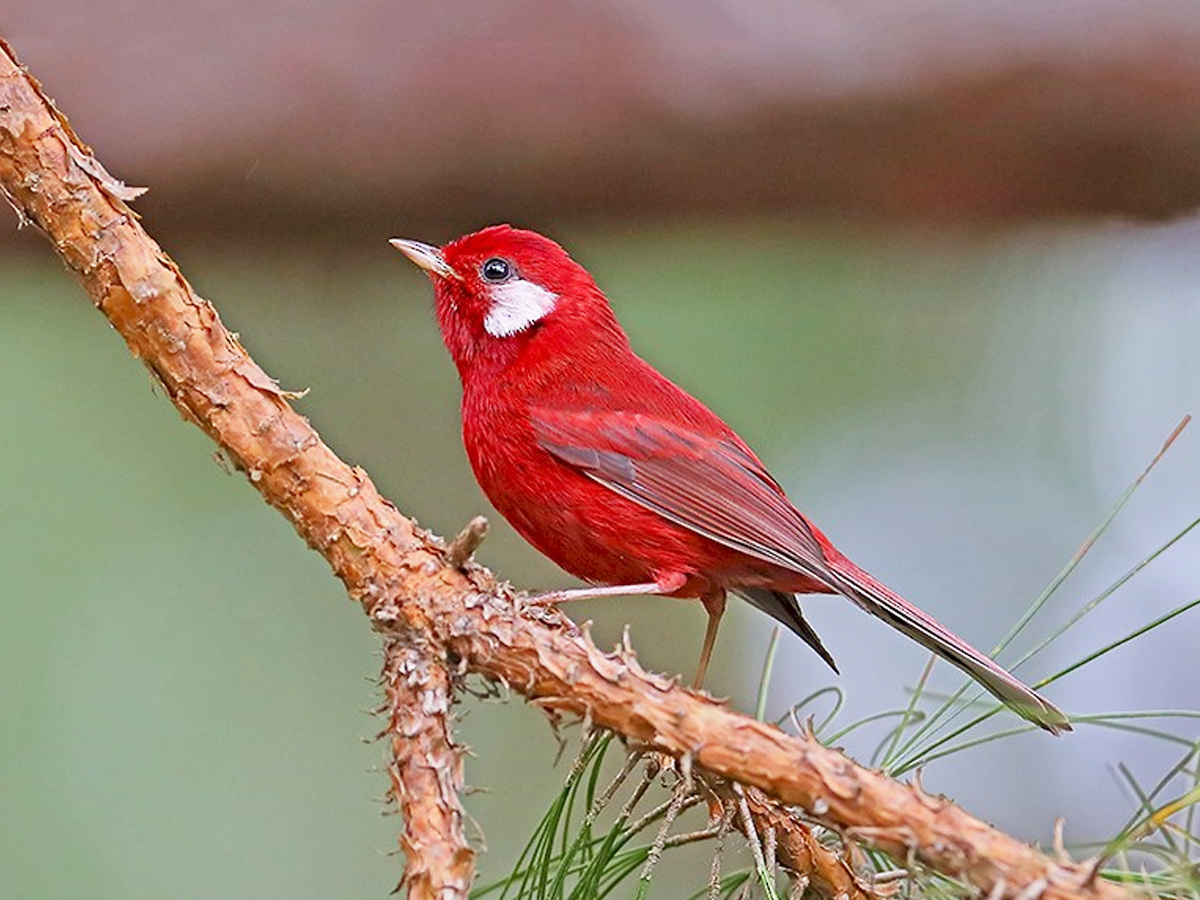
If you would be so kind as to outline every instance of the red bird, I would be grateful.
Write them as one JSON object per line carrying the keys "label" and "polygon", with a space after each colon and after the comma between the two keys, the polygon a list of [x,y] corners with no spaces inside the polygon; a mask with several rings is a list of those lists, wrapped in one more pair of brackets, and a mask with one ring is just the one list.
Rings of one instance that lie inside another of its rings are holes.
{"label": "red bird", "polygon": [[966,672],[1015,712],[1053,734],[1072,728],[1066,716],[1027,686],[851,562],[790,501],[747,444],[717,416],[634,353],[607,300],[590,275],[555,242],[536,233],[498,224],[440,247],[398,238],[391,243],[429,274],[434,284],[439,327],[462,380],[463,441],[476,478],[493,505],[528,542],[563,568],[595,587],[547,595],[554,601],[632,593],[701,599],[709,618],[695,683],[701,684],[729,592],[736,593],[792,630],[837,671],[832,658],[802,614],[795,593],[838,593]]}

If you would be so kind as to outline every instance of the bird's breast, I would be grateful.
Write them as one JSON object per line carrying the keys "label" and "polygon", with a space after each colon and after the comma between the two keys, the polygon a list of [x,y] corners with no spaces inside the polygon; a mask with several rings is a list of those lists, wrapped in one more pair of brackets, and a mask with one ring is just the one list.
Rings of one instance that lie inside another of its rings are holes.
{"label": "bird's breast", "polygon": [[663,544],[664,521],[620,497],[553,457],[539,445],[527,416],[498,404],[489,409],[464,415],[463,438],[468,457],[478,483],[494,507],[531,545],[570,573],[591,583],[614,584],[653,580],[654,556],[637,535],[649,529],[657,535],[653,542]]}
{"label": "bird's breast", "polygon": [[684,575],[685,585],[675,596],[697,597],[744,584],[770,584],[776,577],[757,561],[714,542],[612,491],[549,453],[538,442],[525,406],[494,400],[484,408],[466,406],[472,401],[464,397],[463,437],[468,457],[478,482],[492,504],[526,541],[572,575],[595,584],[629,584],[654,581],[665,575]]}

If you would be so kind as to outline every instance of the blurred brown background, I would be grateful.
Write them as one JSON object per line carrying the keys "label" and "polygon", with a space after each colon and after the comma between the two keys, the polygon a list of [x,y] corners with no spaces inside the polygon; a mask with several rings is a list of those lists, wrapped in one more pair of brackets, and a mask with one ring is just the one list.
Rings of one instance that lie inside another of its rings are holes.
{"label": "blurred brown background", "polygon": [[466,5],[383,2],[69,2],[14,0],[4,17],[7,35],[100,152],[127,180],[154,185],[141,207],[162,227],[202,227],[225,231],[374,233],[395,221],[399,210],[457,232],[494,217],[553,222],[569,216],[687,215],[793,209],[893,219],[1010,219],[1043,214],[1113,214],[1158,218],[1188,211],[1200,198],[1200,15],[1189,0],[1073,0],[1052,4],[998,0],[855,2],[819,0],[567,3],[544,0]]}
{"label": "blurred brown background", "polygon": [[[0,13],[0,30],[116,177],[151,190],[135,203],[149,229],[285,388],[312,390],[298,405],[339,453],[366,468],[398,506],[444,534],[488,508],[469,471],[458,438],[457,379],[435,330],[428,282],[385,243],[393,235],[438,242],[498,220],[552,234],[597,276],[640,352],[728,419],[757,449],[799,505],[856,560],[985,650],[995,644],[1082,543],[1184,414],[1200,412],[1200,222],[1200,6],[1181,0],[987,0],[391,3],[11,0]],[[160,397],[32,228],[18,232],[14,215],[0,242],[0,895],[17,898],[383,897],[398,875],[394,820],[377,817],[385,783],[371,715],[378,644],[325,566]],[[924,784],[1018,835],[1047,841],[1060,815],[1070,844],[1109,839],[1140,805],[1130,777],[1151,788],[1197,736],[1200,621],[1192,614],[1061,679],[1047,693],[1074,716],[1168,708],[1182,715],[1140,722],[1175,734],[1176,743],[1090,722],[1062,741],[1030,734],[940,760],[923,771]],[[487,839],[483,881],[505,873],[566,774],[554,738],[536,709],[466,698],[459,735],[471,746],[468,805]],[[923,651],[836,599],[812,600],[805,609],[841,665],[838,679],[791,637],[782,639],[767,714],[832,685],[846,694],[839,726],[903,707],[927,660]],[[1010,664],[1200,514],[1200,441],[1190,429],[1002,663]],[[1200,594],[1196,541],[1187,538],[1017,672],[1031,681],[1053,673]],[[674,673],[693,665],[705,618],[693,605],[636,598],[571,608],[610,647],[627,625],[645,666]],[[770,622],[741,605],[727,616],[708,685],[741,709],[753,709]],[[496,519],[479,557],[522,588],[563,587],[566,578]],[[650,897],[686,896],[703,888],[708,859],[691,858],[651,886]],[[843,737],[850,752],[870,760],[891,719]],[[937,666],[932,690],[954,691],[958,676]],[[799,713],[826,715],[829,695]]]}

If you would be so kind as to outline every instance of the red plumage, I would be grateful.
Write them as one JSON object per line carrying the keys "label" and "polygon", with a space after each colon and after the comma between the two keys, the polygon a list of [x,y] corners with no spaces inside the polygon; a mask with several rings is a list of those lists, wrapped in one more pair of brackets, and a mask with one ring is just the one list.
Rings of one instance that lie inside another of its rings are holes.
{"label": "red plumage", "polygon": [[727,593],[736,592],[789,627],[833,666],[833,660],[802,616],[795,593],[839,593],[958,666],[1021,715],[1053,733],[1071,728],[1066,717],[1047,701],[845,558],[792,504],[752,451],[720,418],[637,356],[594,280],[558,244],[533,232],[495,225],[438,248],[411,241],[392,242],[429,273],[434,282],[439,326],[462,380],[463,439],[475,476],[495,507],[528,542],[573,575],[597,586],[588,596],[641,592],[702,599],[711,617],[697,678],[702,678]]}

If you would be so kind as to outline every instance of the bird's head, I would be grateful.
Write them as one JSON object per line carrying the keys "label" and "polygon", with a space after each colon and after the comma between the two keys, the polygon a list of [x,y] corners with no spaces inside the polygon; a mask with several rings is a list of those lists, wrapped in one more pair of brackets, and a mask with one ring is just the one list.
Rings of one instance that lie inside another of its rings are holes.
{"label": "bird's head", "polygon": [[587,271],[568,256],[559,244],[537,233],[496,224],[438,247],[411,240],[393,239],[391,243],[417,265],[426,270],[434,284],[439,325],[444,340],[464,379],[483,362],[503,368],[520,359],[528,364],[568,355],[583,345],[615,341],[625,347],[626,340],[606,300]]}

